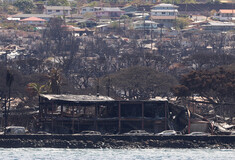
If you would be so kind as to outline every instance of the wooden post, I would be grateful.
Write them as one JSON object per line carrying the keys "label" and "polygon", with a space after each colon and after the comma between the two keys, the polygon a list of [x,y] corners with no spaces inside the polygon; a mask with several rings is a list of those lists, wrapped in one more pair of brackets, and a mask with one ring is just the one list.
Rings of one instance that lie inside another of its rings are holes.
{"label": "wooden post", "polygon": [[95,130],[99,129],[98,128],[97,123],[97,107],[98,107],[96,103],[95,105],[95,118],[94,122]]}
{"label": "wooden post", "polygon": [[74,133],[74,104],[72,107],[72,133]]}
{"label": "wooden post", "polygon": [[142,131],[144,128],[144,102],[142,102]]}
{"label": "wooden post", "polygon": [[118,115],[119,119],[118,117],[119,121],[118,127],[119,131],[120,134],[121,130],[121,106],[120,102],[121,104],[120,100],[119,102],[118,111],[119,109]]}
{"label": "wooden post", "polygon": [[78,127],[78,132],[80,132],[79,119],[78,120],[78,125],[77,123]]}
{"label": "wooden post", "polygon": [[165,130],[167,130],[167,103],[165,101]]}
{"label": "wooden post", "polygon": [[53,111],[54,103],[52,101],[51,110],[51,123],[52,127],[51,125],[52,129],[52,132],[54,132],[54,128],[53,119]]}
{"label": "wooden post", "polygon": [[61,105],[61,117],[63,117],[63,105]]}
{"label": "wooden post", "polygon": [[[78,128],[78,132],[80,132],[79,117],[78,115],[78,122],[77,126]],[[80,108],[81,107],[77,106],[77,112],[79,109],[79,115],[81,110]]]}

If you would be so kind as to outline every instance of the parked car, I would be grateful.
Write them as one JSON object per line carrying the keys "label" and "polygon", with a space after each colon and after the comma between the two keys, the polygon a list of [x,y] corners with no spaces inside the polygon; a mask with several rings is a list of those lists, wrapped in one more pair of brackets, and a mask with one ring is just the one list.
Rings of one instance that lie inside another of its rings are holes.
{"label": "parked car", "polygon": [[7,128],[6,126],[5,134],[8,135],[25,135],[26,133],[25,127],[19,126],[8,126]]}
{"label": "parked car", "polygon": [[97,131],[83,131],[81,132],[80,133],[80,134],[85,135],[101,135],[101,133]]}
{"label": "parked car", "polygon": [[235,131],[232,131],[230,135],[234,135],[235,137]]}
{"label": "parked car", "polygon": [[185,134],[188,136],[207,136],[212,135],[210,133],[200,132],[192,132],[189,134]]}
{"label": "parked car", "polygon": [[142,136],[153,135],[153,134],[148,132],[144,130],[132,130],[128,132],[123,134],[123,135],[136,136]]}
{"label": "parked car", "polygon": [[174,130],[167,130],[163,131],[159,133],[155,134],[157,135],[162,136],[168,136],[177,135],[177,132]]}
{"label": "parked car", "polygon": [[38,131],[37,134],[47,135],[51,135],[52,134],[45,131]]}

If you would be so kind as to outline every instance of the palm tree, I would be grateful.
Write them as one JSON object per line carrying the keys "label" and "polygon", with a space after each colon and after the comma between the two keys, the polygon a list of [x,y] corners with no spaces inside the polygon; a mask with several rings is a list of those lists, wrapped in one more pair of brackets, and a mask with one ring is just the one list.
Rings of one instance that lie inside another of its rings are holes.
{"label": "palm tree", "polygon": [[45,85],[40,85],[36,83],[30,83],[27,85],[27,89],[31,94],[33,96],[38,96],[38,95],[43,93],[47,93],[47,86]]}

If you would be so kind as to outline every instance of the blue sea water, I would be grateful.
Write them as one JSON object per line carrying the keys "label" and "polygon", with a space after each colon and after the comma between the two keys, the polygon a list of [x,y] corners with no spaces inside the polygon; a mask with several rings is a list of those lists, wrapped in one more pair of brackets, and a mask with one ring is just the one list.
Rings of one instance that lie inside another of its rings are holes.
{"label": "blue sea water", "polygon": [[0,148],[0,159],[3,160],[235,160],[235,149],[68,149],[46,148]]}

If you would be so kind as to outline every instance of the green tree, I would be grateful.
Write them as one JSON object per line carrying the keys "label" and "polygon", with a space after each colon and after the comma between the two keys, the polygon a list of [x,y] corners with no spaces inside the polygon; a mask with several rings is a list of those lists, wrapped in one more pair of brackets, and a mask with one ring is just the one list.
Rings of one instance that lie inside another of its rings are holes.
{"label": "green tree", "polygon": [[32,96],[38,96],[38,95],[43,93],[47,93],[47,86],[45,85],[40,85],[37,83],[29,83],[27,86],[27,90],[30,94]]}
{"label": "green tree", "polygon": [[189,19],[187,18],[179,17],[177,18],[176,19],[176,28],[179,29],[183,29],[187,26],[189,25]]}
{"label": "green tree", "polygon": [[49,6],[69,6],[69,2],[66,0],[49,0],[47,4]]}
{"label": "green tree", "polygon": [[25,13],[31,13],[32,11],[35,7],[35,6],[32,0],[18,0],[14,3],[14,7],[15,5],[18,9],[19,7],[19,10],[24,12]]}

